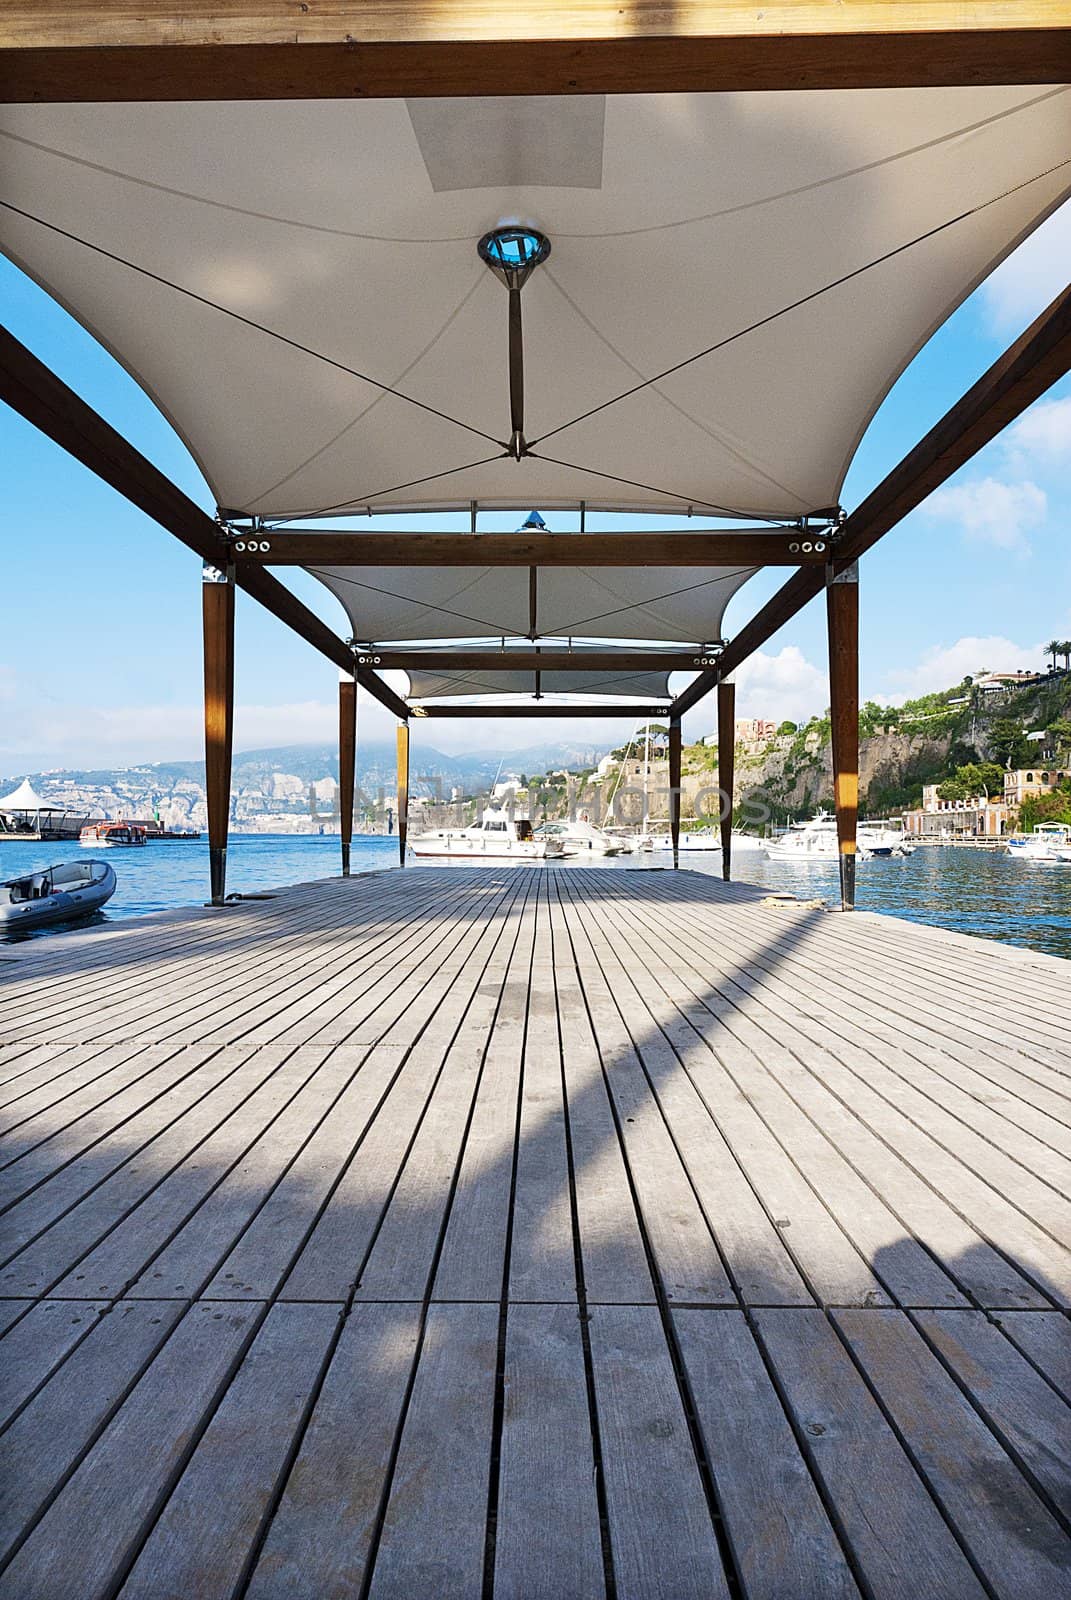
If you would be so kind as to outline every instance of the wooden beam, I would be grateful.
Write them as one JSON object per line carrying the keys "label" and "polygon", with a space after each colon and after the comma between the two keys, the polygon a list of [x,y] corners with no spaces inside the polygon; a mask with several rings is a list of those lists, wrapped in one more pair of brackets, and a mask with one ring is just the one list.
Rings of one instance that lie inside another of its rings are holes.
{"label": "wooden beam", "polygon": [[679,851],[681,803],[682,734],[680,717],[673,716],[669,722],[668,759],[670,827],[674,869],[679,867]]}
{"label": "wooden beam", "polygon": [[[868,550],[1071,369],[1071,285],[1056,299],[843,522],[834,543],[835,565],[840,570]],[[718,670],[705,672],[679,696],[672,710],[682,715],[713,689],[719,673],[731,672],[797,614],[824,586],[824,575],[812,567],[792,576],[720,653]]]}
{"label": "wooden beam", "polygon": [[657,705],[622,702],[590,705],[560,704],[544,701],[538,704],[498,706],[465,705],[428,705],[416,708],[411,714],[423,717],[440,718],[599,718],[624,717],[634,720],[665,717],[667,710],[666,704]]}
{"label": "wooden beam", "polygon": [[717,653],[696,649],[675,651],[638,649],[574,651],[549,647],[542,650],[531,649],[477,650],[467,648],[432,650],[383,649],[356,653],[355,660],[378,671],[432,672],[581,671],[597,673],[659,671],[695,672],[716,663]]}
{"label": "wooden beam", "polygon": [[[11,334],[0,327],[0,398],[204,560],[224,570],[232,559],[219,525]],[[352,651],[318,617],[269,572],[245,562],[235,576],[237,585],[342,669],[353,669]],[[394,715],[407,715],[406,704],[383,683],[373,670],[361,668],[357,680]]]}
{"label": "wooden beam", "polygon": [[827,606],[833,771],[842,910],[854,910],[858,798],[859,738],[858,635],[859,621],[857,568],[853,565],[830,579],[827,589]]}
{"label": "wooden beam", "polygon": [[720,797],[720,827],[722,847],[722,874],[725,881],[730,881],[734,785],[735,781],[735,685],[730,678],[718,683],[717,706],[718,766]]}
{"label": "wooden beam", "polygon": [[206,562],[203,573],[202,592],[204,669],[204,706],[206,789],[210,861],[211,905],[225,905],[226,863],[230,804],[233,732],[235,591],[233,569],[219,568]]}
{"label": "wooden beam", "polygon": [[820,565],[828,557],[828,548],[822,535],[790,529],[780,531],[685,533],[649,531],[571,534],[467,534],[262,531],[233,543],[233,559],[244,569],[254,566],[299,566],[315,568],[400,566],[537,568],[542,567],[740,567]]}
{"label": "wooden beam", "polygon": [[397,821],[400,864],[404,869],[407,838],[409,791],[409,728],[407,722],[400,722],[397,729]]}
{"label": "wooden beam", "polygon": [[379,0],[358,6],[338,0],[306,5],[286,0],[192,0],[179,8],[84,0],[7,0],[0,29],[6,101],[265,99],[683,92],[1062,82],[1068,77],[1066,6],[1058,0],[829,0],[697,0],[668,9],[661,0],[633,0],[625,15],[618,0],[547,0],[522,7],[498,0],[462,7],[445,0]]}
{"label": "wooden beam", "polygon": [[340,672],[339,683],[339,795],[342,874],[346,877],[350,876],[354,804],[357,716],[357,688],[354,676],[347,672]]}

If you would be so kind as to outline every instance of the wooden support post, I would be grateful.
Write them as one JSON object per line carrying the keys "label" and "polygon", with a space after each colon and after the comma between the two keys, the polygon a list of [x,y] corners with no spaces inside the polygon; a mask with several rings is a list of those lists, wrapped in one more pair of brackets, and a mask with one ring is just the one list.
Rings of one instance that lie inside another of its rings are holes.
{"label": "wooden support post", "polygon": [[838,842],[842,910],[854,910],[858,800],[859,735],[858,730],[858,567],[854,563],[843,571],[830,575],[827,587],[827,605],[833,773]]}
{"label": "wooden support post", "polygon": [[669,779],[670,793],[669,800],[671,839],[673,854],[673,866],[675,870],[679,865],[679,840],[680,836],[682,743],[681,720],[677,715],[670,718],[669,729]]}
{"label": "wooden support post", "polygon": [[210,861],[211,905],[221,906],[225,904],[226,861],[231,782],[233,724],[234,641],[235,588],[233,567],[218,567],[206,561],[203,568],[204,709],[205,730],[206,784]]}
{"label": "wooden support post", "polygon": [[357,693],[355,677],[350,673],[339,671],[339,793],[342,876],[350,876],[355,781]]}
{"label": "wooden support post", "polygon": [[397,816],[400,866],[405,867],[405,859],[407,835],[409,782],[409,728],[407,722],[401,722],[397,730]]}
{"label": "wooden support post", "polygon": [[717,684],[717,700],[718,764],[721,814],[720,825],[722,848],[722,873],[724,881],[729,881],[731,876],[731,855],[735,764],[735,685],[730,678]]}

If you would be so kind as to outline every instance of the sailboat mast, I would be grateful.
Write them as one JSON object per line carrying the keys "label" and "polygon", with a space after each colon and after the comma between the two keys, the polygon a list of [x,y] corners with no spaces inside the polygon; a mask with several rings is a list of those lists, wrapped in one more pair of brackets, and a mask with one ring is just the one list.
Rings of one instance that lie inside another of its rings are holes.
{"label": "sailboat mast", "polygon": [[650,752],[650,726],[648,722],[645,727],[644,758],[643,803],[643,818],[642,825],[643,833],[647,832],[649,821],[649,774]]}

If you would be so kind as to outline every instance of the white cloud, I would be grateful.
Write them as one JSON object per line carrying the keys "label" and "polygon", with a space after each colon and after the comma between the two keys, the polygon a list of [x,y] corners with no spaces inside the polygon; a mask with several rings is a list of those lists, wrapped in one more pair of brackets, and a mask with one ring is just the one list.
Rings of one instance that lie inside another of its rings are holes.
{"label": "white cloud", "polygon": [[1045,491],[1029,479],[1011,484],[993,476],[975,481],[946,486],[935,491],[922,506],[923,513],[933,519],[957,524],[969,540],[1004,549],[1026,551],[1029,547],[1028,533],[1044,523],[1048,511]]}
{"label": "white cloud", "polygon": [[1071,203],[1065,203],[1001,264],[982,287],[981,292],[992,331],[1004,338],[1025,328],[1067,284],[1067,263],[1071,258]]}
{"label": "white cloud", "polygon": [[1063,398],[1044,400],[1034,405],[1019,418],[1008,431],[1003,440],[1004,448],[1013,462],[1020,463],[1028,459],[1040,465],[1058,465],[1071,460],[1071,394]]}
{"label": "white cloud", "polygon": [[890,672],[885,680],[895,688],[877,697],[893,703],[951,687],[959,683],[968,675],[975,676],[983,670],[990,671],[1034,670],[1045,668],[1046,658],[1042,645],[1021,646],[1002,636],[964,636],[952,644],[933,646],[915,667]]}
{"label": "white cloud", "polygon": [[738,716],[800,721],[821,712],[828,703],[829,694],[826,671],[807,659],[796,645],[785,645],[775,656],[758,650],[736,670]]}

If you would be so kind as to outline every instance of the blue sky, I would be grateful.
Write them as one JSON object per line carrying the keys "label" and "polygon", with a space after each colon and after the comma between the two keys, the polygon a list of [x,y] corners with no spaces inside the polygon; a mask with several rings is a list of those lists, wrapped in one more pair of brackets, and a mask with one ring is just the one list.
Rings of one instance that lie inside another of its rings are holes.
{"label": "blue sky", "polygon": [[[0,455],[5,463],[4,603],[0,650],[0,775],[72,765],[123,765],[200,755],[200,576],[197,558],[5,407],[0,406]],[[967,671],[1035,663],[1046,639],[1071,636],[1071,540],[1068,536],[1068,490],[1071,477],[1071,380],[1065,380],[870,553],[862,568],[862,690],[869,697],[894,700],[956,681]],[[844,503],[850,510],[1062,288],[1071,254],[1071,202],[1029,239],[935,336],[892,391],[864,439],[847,481]],[[70,317],[1,257],[0,288],[6,326],[209,511],[212,499],[185,449],[146,396]],[[329,663],[239,594],[236,748],[334,739],[337,672]],[[824,609],[816,601],[738,673],[738,714],[799,718],[826,705]],[[416,725],[417,737],[442,749],[508,748],[566,735],[609,745],[620,739],[621,724],[472,721]],[[731,605],[724,630],[731,636],[785,576],[772,571],[747,584]],[[287,579],[340,633],[346,630],[340,606],[312,579],[293,573]],[[362,737],[388,736],[393,720],[372,703],[362,707]],[[713,704],[696,709],[685,727],[692,738],[712,727]]]}

